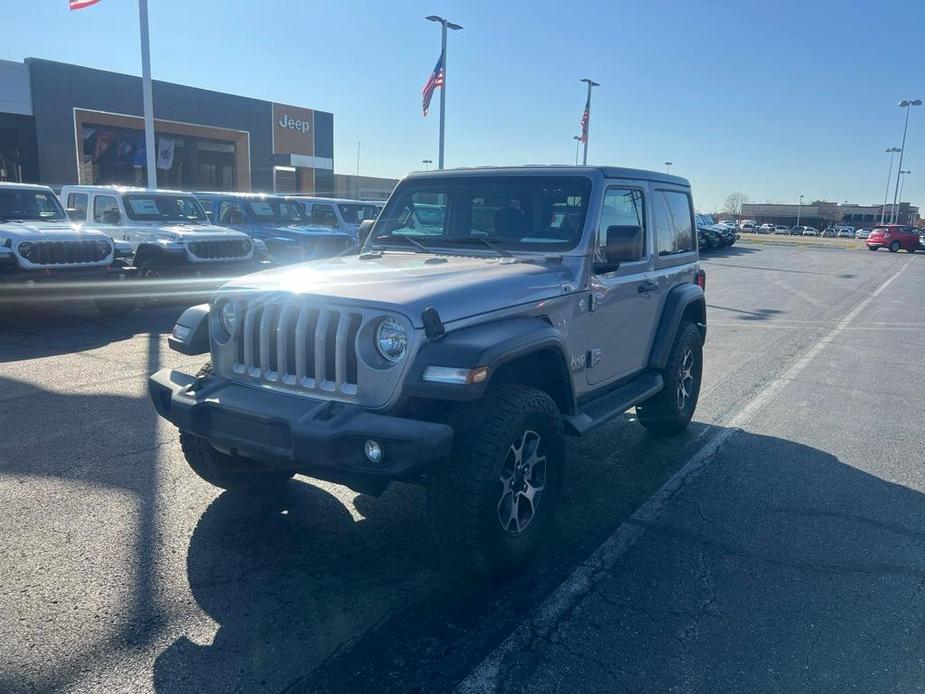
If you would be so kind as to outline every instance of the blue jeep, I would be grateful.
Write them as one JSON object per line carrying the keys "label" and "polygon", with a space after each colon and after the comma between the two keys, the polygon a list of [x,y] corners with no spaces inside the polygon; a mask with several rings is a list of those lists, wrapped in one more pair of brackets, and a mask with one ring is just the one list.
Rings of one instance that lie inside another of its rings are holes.
{"label": "blue jeep", "polygon": [[270,258],[275,264],[284,264],[351,254],[357,251],[357,242],[352,234],[317,225],[311,224],[300,203],[284,196],[228,192],[195,192],[196,196],[207,212],[213,224],[245,232],[256,240],[263,242]]}

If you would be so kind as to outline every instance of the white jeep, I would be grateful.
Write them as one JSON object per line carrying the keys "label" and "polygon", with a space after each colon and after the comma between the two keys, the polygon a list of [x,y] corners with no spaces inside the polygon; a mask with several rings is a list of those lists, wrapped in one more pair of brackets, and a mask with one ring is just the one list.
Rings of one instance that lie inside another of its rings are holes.
{"label": "white jeep", "polygon": [[220,276],[228,278],[258,269],[255,257],[255,243],[247,234],[210,224],[207,215],[193,194],[183,192],[109,186],[63,186],[60,198],[73,222],[88,224],[109,234],[112,238],[126,242],[132,247],[134,264],[141,278],[160,278],[186,276]]}
{"label": "white jeep", "polygon": [[82,229],[71,223],[51,188],[41,185],[14,183],[0,183],[0,283],[9,284],[19,281],[31,284],[41,282],[106,279],[115,269],[116,258],[128,250],[126,246],[116,243],[102,231],[86,227]]}

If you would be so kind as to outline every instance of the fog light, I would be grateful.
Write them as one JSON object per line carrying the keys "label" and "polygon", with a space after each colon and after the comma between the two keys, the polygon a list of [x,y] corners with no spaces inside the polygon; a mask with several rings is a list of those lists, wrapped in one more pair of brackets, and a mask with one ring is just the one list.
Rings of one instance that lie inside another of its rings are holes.
{"label": "fog light", "polygon": [[367,440],[364,445],[364,451],[365,455],[370,462],[377,463],[381,462],[383,458],[383,452],[378,442],[374,440]]}

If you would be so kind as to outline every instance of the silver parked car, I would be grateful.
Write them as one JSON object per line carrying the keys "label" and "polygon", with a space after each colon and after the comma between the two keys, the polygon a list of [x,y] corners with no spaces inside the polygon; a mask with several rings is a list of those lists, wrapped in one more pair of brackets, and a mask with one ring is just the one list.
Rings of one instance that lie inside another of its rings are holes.
{"label": "silver parked car", "polygon": [[[578,437],[635,406],[638,422],[656,435],[680,434],[690,422],[699,394],[706,327],[705,276],[700,267],[690,187],[685,179],[664,173],[611,167],[544,167],[462,169],[414,173],[402,180],[371,227],[362,254],[289,266],[230,281],[207,303],[182,314],[169,342],[174,349],[211,360],[197,375],[165,368],[150,377],[150,394],[157,412],[177,427],[186,460],[195,472],[215,486],[259,492],[281,487],[295,473],[331,480],[377,495],[392,481],[425,484],[430,498],[431,520],[444,546],[482,572],[501,575],[519,568],[548,537],[562,491],[567,434]],[[420,227],[421,206],[452,209],[441,226]]]}

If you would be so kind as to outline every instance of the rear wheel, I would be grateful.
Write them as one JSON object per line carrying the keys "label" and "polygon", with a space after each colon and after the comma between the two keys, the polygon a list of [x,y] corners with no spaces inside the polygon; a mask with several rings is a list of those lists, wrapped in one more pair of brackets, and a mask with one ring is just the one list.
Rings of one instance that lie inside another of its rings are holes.
{"label": "rear wheel", "polygon": [[702,336],[697,326],[689,322],[682,322],[680,326],[665,368],[662,372],[664,383],[663,390],[635,407],[640,424],[656,435],[667,436],[682,432],[688,425],[693,415],[698,400],[702,374]]}
{"label": "rear wheel", "polygon": [[889,249],[889,251],[894,253],[899,251],[901,246],[901,245],[898,241],[894,241],[890,244]]}
{"label": "rear wheel", "polygon": [[434,471],[428,486],[428,508],[440,546],[449,553],[465,558],[467,564],[481,573],[494,576],[509,574],[521,567],[544,543],[554,522],[561,490],[565,453],[564,439],[558,409],[550,397],[540,390],[516,384],[505,384],[488,393],[478,404],[463,410],[454,418],[454,443],[451,457]]}

